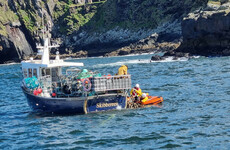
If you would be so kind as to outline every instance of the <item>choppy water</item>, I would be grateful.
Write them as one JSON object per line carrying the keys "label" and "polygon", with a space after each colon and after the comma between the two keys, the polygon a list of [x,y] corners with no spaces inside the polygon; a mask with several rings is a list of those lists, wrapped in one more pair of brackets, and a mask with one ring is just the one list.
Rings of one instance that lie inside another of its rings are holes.
{"label": "choppy water", "polygon": [[152,95],[162,96],[165,100],[161,107],[154,107],[135,110],[125,110],[94,114],[67,116],[45,116],[32,113],[20,88],[21,80],[20,64],[0,66],[0,149],[99,149],[161,149],[230,149],[230,57],[226,57],[206,58],[202,57],[195,59],[179,61],[157,62],[149,63],[150,55],[104,58],[79,59],[74,61],[84,62],[86,67],[95,70],[105,73],[115,74],[120,64],[128,64],[129,68],[129,73],[132,74],[133,84],[139,83],[144,91],[148,92]]}

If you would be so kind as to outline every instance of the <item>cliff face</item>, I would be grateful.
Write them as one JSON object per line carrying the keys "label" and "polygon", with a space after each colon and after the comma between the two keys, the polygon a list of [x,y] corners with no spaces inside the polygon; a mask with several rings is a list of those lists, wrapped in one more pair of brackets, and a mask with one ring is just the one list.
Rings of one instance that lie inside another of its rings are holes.
{"label": "cliff face", "polygon": [[[181,30],[180,23],[183,17],[187,15],[188,13],[206,5],[207,0],[183,0],[185,1],[176,0],[104,0],[57,0],[0,0],[0,56],[1,58],[0,63],[10,60],[20,60],[34,53],[35,45],[36,42],[41,42],[42,32],[43,27],[47,30],[46,35],[59,39],[58,41],[61,45],[61,53],[73,56],[82,56],[83,54],[88,56],[109,55],[115,55],[123,53],[128,53],[133,50],[152,49],[156,48],[157,42],[170,42],[181,38]],[[44,24],[42,21],[42,14],[44,18]],[[115,50],[116,53],[112,54]]]}
{"label": "cliff face", "polygon": [[21,60],[26,57],[31,55],[33,52],[31,46],[26,38],[20,23],[16,15],[10,9],[7,2],[3,0],[1,0],[0,3],[0,9],[1,13],[0,22],[0,63],[2,63],[10,61],[17,61]]}
{"label": "cliff face", "polygon": [[177,51],[180,51],[188,53],[197,55],[212,56],[223,56],[230,55],[230,3],[225,3],[224,5],[218,6],[213,6],[215,5],[210,6],[203,11],[198,12],[189,14],[189,16],[185,18],[184,19],[182,23],[182,29],[183,41],[181,45]]}
{"label": "cliff face", "polygon": [[6,30],[8,34],[8,36],[0,36],[0,44],[2,48],[1,47],[0,54],[0,63],[8,62],[13,61],[17,62],[23,59],[25,59],[33,53],[32,49],[25,36],[21,29],[17,27],[13,27],[9,25],[6,25]]}

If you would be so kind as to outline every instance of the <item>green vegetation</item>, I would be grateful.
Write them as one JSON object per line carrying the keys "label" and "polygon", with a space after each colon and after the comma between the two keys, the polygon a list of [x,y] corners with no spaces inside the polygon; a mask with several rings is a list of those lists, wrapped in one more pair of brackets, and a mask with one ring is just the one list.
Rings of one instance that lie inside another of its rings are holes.
{"label": "green vegetation", "polygon": [[134,1],[128,0],[121,0],[117,1],[113,0],[107,0],[102,7],[99,7],[94,17],[87,23],[86,27],[91,31],[106,30],[113,28],[117,26],[119,27],[126,28],[134,30],[141,28],[154,28],[161,24],[162,24],[168,21],[177,19],[184,16],[188,13],[194,10],[207,4],[207,0],[186,0],[182,1],[176,0],[171,1],[165,0],[138,0]]}
{"label": "green vegetation", "polygon": [[34,14],[29,11],[27,12],[24,10],[19,10],[19,14],[28,30],[30,30],[30,32],[32,32],[38,29],[37,28],[35,25],[35,21],[36,21]]}
{"label": "green vegetation", "polygon": [[85,26],[93,17],[97,12],[98,8],[105,2],[103,1],[90,4],[82,5],[78,5],[70,3],[71,2],[66,3],[62,1],[58,3],[57,4],[53,16],[55,23],[60,25],[60,32],[68,35],[73,33],[75,31],[79,30],[81,26],[82,27]]}
{"label": "green vegetation", "polygon": [[15,3],[18,15],[21,21],[23,21],[23,22],[28,30],[32,33],[33,33],[38,30],[38,26],[36,25],[37,24],[35,23],[39,21],[38,17],[39,18],[37,14],[36,13],[36,8],[35,10],[34,5],[32,1],[30,0],[23,0],[25,4],[26,5],[21,5],[16,1]]}
{"label": "green vegetation", "polygon": [[18,18],[16,14],[10,10],[8,5],[7,1],[3,0],[0,0],[0,35],[2,35],[7,36],[7,32],[5,26],[3,25],[8,24],[19,20],[18,19]]}

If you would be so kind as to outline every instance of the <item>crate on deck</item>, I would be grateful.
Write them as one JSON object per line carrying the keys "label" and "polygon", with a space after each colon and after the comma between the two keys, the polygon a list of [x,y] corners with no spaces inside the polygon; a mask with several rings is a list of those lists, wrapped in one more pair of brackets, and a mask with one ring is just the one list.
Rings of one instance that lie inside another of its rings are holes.
{"label": "crate on deck", "polygon": [[96,92],[101,92],[117,90],[122,90],[131,89],[131,75],[121,75],[119,76],[107,76],[99,77],[95,77],[91,79],[92,83],[92,90]]}

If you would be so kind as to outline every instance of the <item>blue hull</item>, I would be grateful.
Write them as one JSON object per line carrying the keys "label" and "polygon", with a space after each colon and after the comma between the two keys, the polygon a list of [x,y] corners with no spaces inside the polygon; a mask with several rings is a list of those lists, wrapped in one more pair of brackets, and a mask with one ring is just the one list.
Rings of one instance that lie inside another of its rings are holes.
{"label": "blue hull", "polygon": [[98,96],[80,97],[58,98],[51,98],[53,97],[48,98],[39,96],[36,96],[28,92],[23,89],[23,91],[27,99],[29,105],[34,111],[39,112],[57,113],[60,114],[70,114],[75,113],[84,114],[97,112],[113,110],[120,109],[126,109],[127,104],[126,100],[126,96],[121,94],[119,95],[115,94],[111,94]]}

